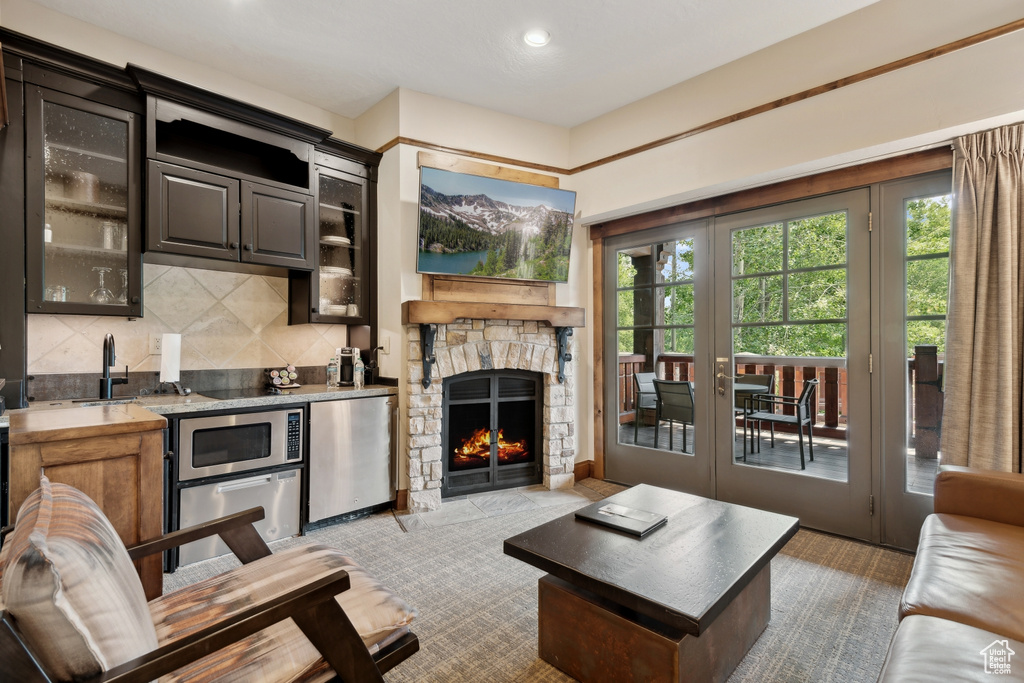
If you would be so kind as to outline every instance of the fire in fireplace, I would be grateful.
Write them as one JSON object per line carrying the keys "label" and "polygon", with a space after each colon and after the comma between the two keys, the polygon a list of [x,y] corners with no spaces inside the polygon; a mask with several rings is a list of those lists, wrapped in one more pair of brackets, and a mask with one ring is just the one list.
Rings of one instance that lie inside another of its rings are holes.
{"label": "fire in fireplace", "polygon": [[445,380],[442,431],[442,441],[444,445],[442,496],[501,489],[542,482],[540,463],[542,412],[541,374],[516,370],[467,372]]}
{"label": "fire in fireplace", "polygon": [[[455,449],[452,461],[452,469],[457,471],[463,469],[486,466],[491,456],[491,442],[492,430],[488,427],[483,427],[476,430]],[[511,442],[505,439],[503,429],[498,429],[497,450],[499,464],[515,463],[528,461],[531,457],[530,449],[526,438]]]}

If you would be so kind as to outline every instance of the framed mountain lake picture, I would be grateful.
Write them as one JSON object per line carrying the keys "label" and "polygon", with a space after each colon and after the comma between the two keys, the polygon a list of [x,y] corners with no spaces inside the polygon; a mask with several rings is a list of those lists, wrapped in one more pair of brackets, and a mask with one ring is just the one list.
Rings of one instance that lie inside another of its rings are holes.
{"label": "framed mountain lake picture", "polygon": [[459,275],[555,282],[567,282],[576,198],[575,192],[425,167],[421,169],[417,271],[421,273]]}

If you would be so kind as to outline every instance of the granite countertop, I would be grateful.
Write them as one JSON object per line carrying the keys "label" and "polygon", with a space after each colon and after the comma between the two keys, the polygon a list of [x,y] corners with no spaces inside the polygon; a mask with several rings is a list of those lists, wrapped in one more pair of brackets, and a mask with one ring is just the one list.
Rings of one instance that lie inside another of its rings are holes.
{"label": "granite countertop", "polygon": [[[397,394],[397,387],[378,385],[367,386],[358,390],[348,387],[330,390],[324,385],[306,385],[279,395],[269,395],[250,398],[226,399],[215,399],[196,393],[186,396],[171,394],[148,395],[124,402],[135,404],[161,415],[177,415],[215,410],[236,409],[367,397],[392,395]],[[0,428],[9,428],[9,415],[14,413],[101,405],[97,402],[74,402],[70,399],[32,402],[28,408],[6,411],[0,418]],[[117,402],[105,401],[107,405],[117,405]]]}

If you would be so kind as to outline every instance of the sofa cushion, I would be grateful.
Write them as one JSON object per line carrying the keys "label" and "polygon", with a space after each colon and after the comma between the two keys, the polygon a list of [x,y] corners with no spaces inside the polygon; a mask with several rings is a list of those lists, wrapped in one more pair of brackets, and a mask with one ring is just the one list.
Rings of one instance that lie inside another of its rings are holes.
{"label": "sofa cushion", "polygon": [[[1024,680],[1024,643],[995,633],[945,619],[920,615],[911,615],[902,620],[892,640],[881,672],[878,679],[879,683],[932,683],[936,681],[991,681],[996,674],[999,680]],[[1002,659],[1007,648],[1010,652],[1009,662]],[[1008,664],[1008,669],[1002,669],[1003,663]]]}
{"label": "sofa cushion", "polygon": [[912,575],[901,600],[900,616],[921,615],[945,618],[1024,642],[1024,591],[1020,590],[1021,578],[1024,574],[1024,527],[958,515],[934,514],[927,517],[923,525]]}
{"label": "sofa cushion", "polygon": [[61,680],[94,675],[155,649],[157,641],[141,583],[124,545],[112,526],[93,501],[75,488],[42,478],[41,487],[30,495],[19,510],[16,527],[3,546],[3,602],[32,650],[48,673]]}
{"label": "sofa cushion", "polygon": [[[343,568],[349,573],[350,589],[335,597],[372,654],[406,632],[417,612],[339,550],[316,544],[301,544],[154,599],[150,604],[159,641],[163,644],[197,631],[250,605],[254,595],[266,600],[292,589],[301,582],[312,581]],[[334,675],[319,653],[290,619],[274,625],[162,678],[160,682],[195,680],[227,682],[286,680],[307,682],[330,679]]]}

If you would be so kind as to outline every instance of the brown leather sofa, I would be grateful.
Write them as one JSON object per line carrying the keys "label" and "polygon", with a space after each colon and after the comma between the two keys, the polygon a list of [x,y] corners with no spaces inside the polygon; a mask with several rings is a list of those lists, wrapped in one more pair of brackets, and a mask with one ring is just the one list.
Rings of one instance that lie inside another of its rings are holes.
{"label": "brown leather sofa", "polygon": [[899,610],[900,623],[891,643],[878,681],[905,683],[915,681],[990,681],[994,679],[1024,681],[1024,475],[943,466],[935,481],[934,511],[923,524],[912,575],[904,591]]}

